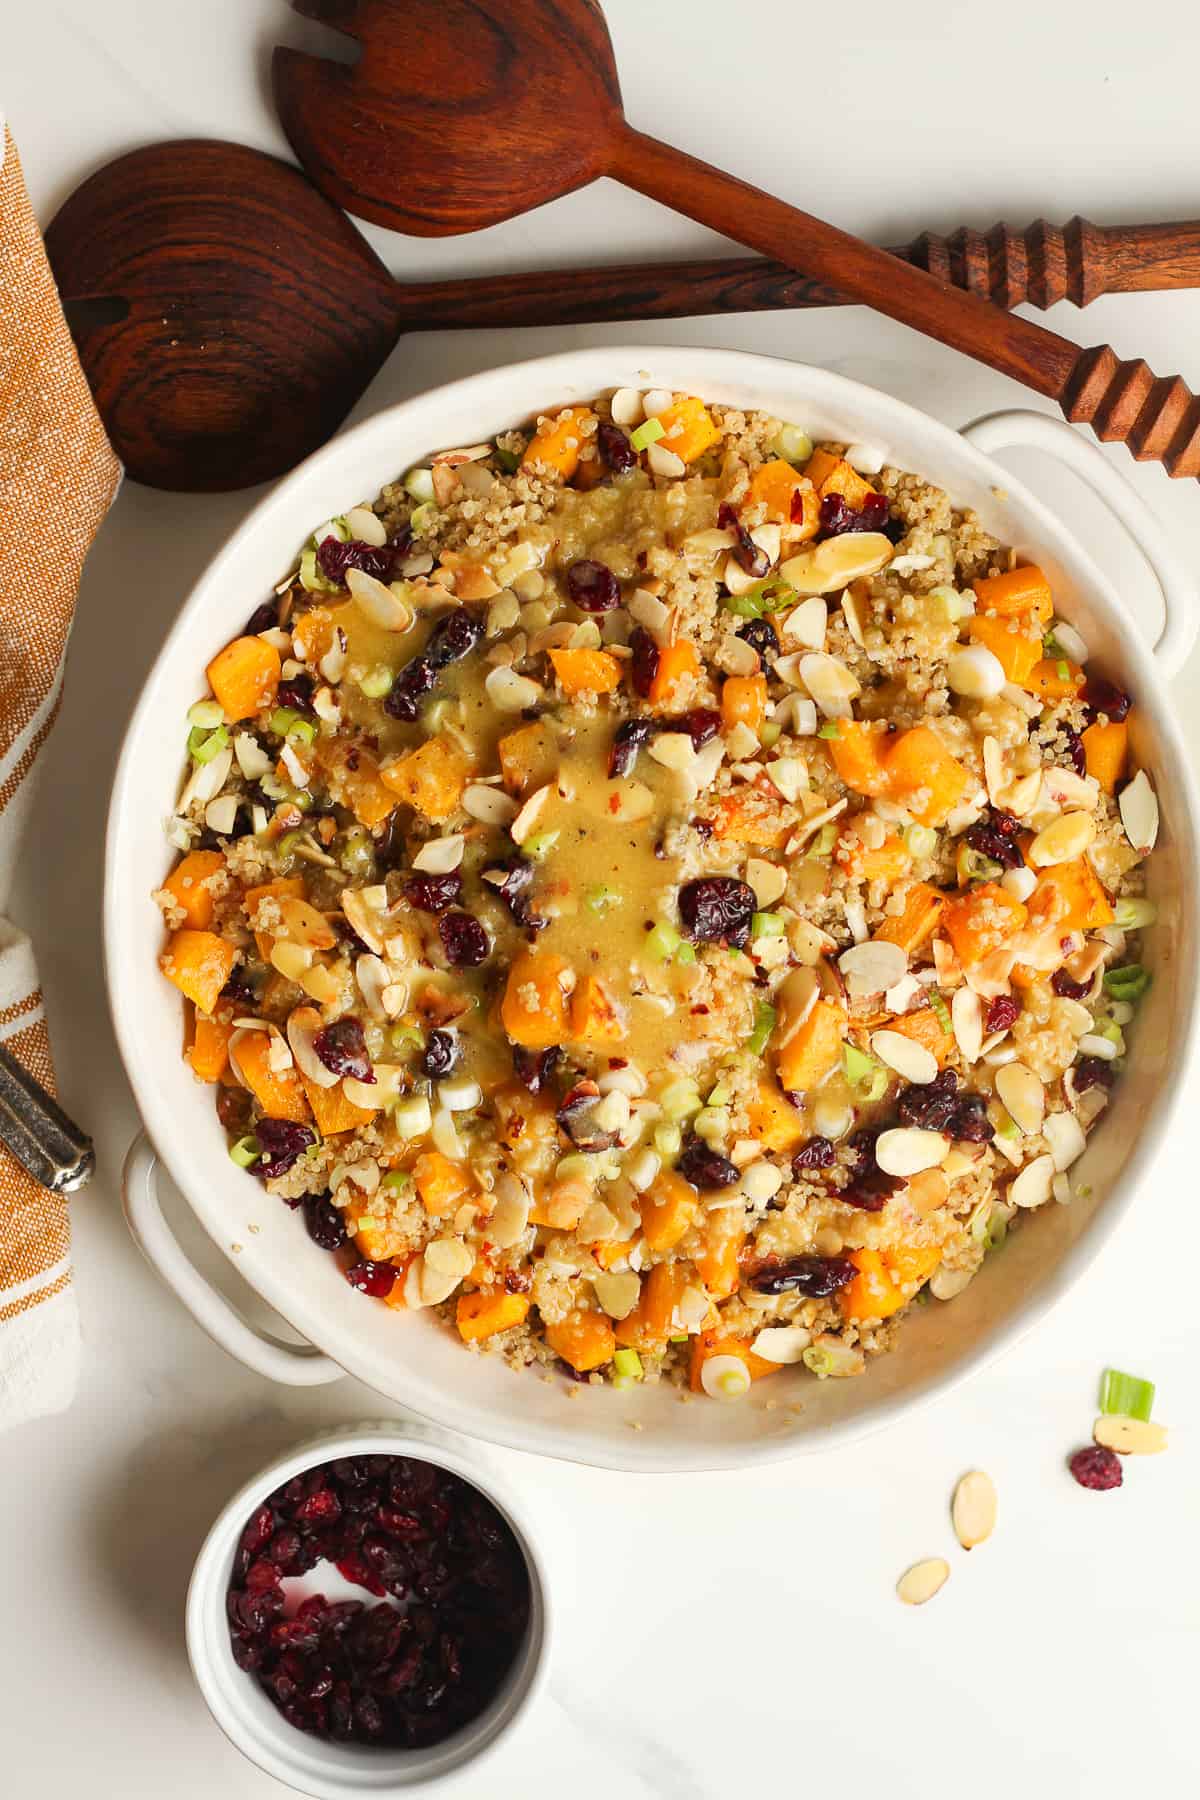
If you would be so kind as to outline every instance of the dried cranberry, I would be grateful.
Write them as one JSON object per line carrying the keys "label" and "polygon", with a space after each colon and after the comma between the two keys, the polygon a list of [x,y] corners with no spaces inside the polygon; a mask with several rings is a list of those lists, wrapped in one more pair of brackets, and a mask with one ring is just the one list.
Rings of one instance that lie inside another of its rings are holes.
{"label": "dried cranberry", "polygon": [[733,527],[735,538],[732,554],[742,569],[755,579],[761,579],[767,575],[771,566],[769,557],[754,541],[749,530],[739,521],[735,520]]}
{"label": "dried cranberry", "polygon": [[618,1135],[616,1131],[597,1125],[594,1114],[601,1097],[596,1082],[585,1080],[576,1084],[566,1095],[557,1109],[556,1120],[559,1126],[579,1150],[589,1154],[596,1154],[612,1148],[617,1142]]}
{"label": "dried cranberry", "polygon": [[262,1153],[254,1172],[261,1179],[265,1181],[277,1178],[288,1172],[307,1148],[316,1142],[315,1135],[309,1127],[287,1120],[263,1117],[255,1124],[254,1133]]}
{"label": "dried cranberry", "polygon": [[765,1264],[750,1276],[748,1285],[755,1291],[766,1295],[794,1291],[808,1298],[824,1298],[836,1292],[853,1279],[857,1272],[855,1265],[846,1258],[803,1255]]}
{"label": "dried cranberry", "polygon": [[768,654],[773,655],[778,652],[779,644],[773,627],[767,619],[759,617],[746,620],[738,629],[737,635],[752,646],[761,659],[765,660]]}
{"label": "dried cranberry", "polygon": [[416,909],[438,914],[461,900],[463,883],[461,872],[456,870],[443,874],[419,874],[407,881],[403,889],[406,900]]}
{"label": "dried cranberry", "polygon": [[679,897],[679,911],[687,936],[697,942],[717,942],[741,949],[748,941],[752,917],[757,904],[753,890],[748,884],[733,877],[707,877],[693,880],[683,885]]}
{"label": "dried cranberry", "polygon": [[905,1126],[935,1131],[945,1131],[957,1105],[957,1078],[953,1069],[944,1069],[929,1083],[908,1085],[897,1098],[897,1112],[901,1123]]}
{"label": "dried cranberry", "polygon": [[947,1126],[948,1135],[959,1142],[983,1143],[990,1142],[995,1135],[994,1128],[986,1113],[986,1104],[982,1096],[976,1093],[968,1093],[961,1098]]}
{"label": "dried cranberry", "polygon": [[251,1096],[243,1088],[219,1086],[216,1097],[216,1111],[222,1127],[234,1137],[245,1136],[250,1130],[252,1111]]}
{"label": "dried cranberry", "polygon": [[336,1076],[353,1078],[367,1084],[375,1084],[375,1078],[361,1022],[351,1014],[335,1021],[319,1030],[312,1039],[312,1048],[324,1067]]}
{"label": "dried cranberry", "polygon": [[534,879],[535,865],[526,859],[519,858],[508,864],[486,871],[484,878],[507,907],[515,923],[527,931],[536,932],[544,929],[549,921],[534,912],[529,891]]}
{"label": "dried cranberry", "polygon": [[423,1052],[421,1063],[422,1073],[432,1079],[439,1079],[448,1075],[453,1071],[458,1059],[458,1045],[453,1033],[440,1029],[430,1030]]}
{"label": "dried cranberry", "polygon": [[1082,1056],[1071,1070],[1072,1083],[1076,1093],[1082,1093],[1095,1086],[1100,1086],[1106,1089],[1111,1088],[1115,1079],[1115,1074],[1109,1062],[1101,1058],[1093,1056]]}
{"label": "dried cranberry", "polygon": [[1093,715],[1104,713],[1112,723],[1121,722],[1126,718],[1131,706],[1130,696],[1106,677],[1093,674],[1088,676],[1082,691],[1082,697],[1085,704]]}
{"label": "dried cranberry", "polygon": [[886,496],[872,492],[859,508],[852,507],[842,495],[832,494],[823,497],[820,507],[820,532],[826,536],[840,535],[849,532],[881,532],[888,523],[888,504]]}
{"label": "dried cranberry", "polygon": [[514,1072],[517,1078],[530,1093],[536,1094],[546,1086],[554,1073],[562,1052],[558,1046],[552,1046],[540,1051],[517,1045],[512,1045],[512,1056]]}
{"label": "dried cranberry", "polygon": [[256,608],[244,626],[242,636],[255,636],[272,629],[277,628],[279,619],[279,601],[277,598],[263,603]]}
{"label": "dried cranberry", "polygon": [[609,756],[609,777],[614,778],[627,776],[635,765],[638,752],[650,743],[661,728],[660,721],[646,717],[636,717],[624,721],[615,733]]}
{"label": "dried cranberry", "polygon": [[472,914],[461,911],[450,911],[441,915],[438,926],[440,939],[448,962],[454,967],[477,967],[490,955],[491,945],[483,925]]}
{"label": "dried cranberry", "polygon": [[392,1263],[363,1260],[346,1270],[346,1280],[356,1289],[374,1298],[386,1298],[391,1292],[396,1280],[398,1271]]}
{"label": "dried cranberry", "polygon": [[338,586],[346,586],[346,573],[352,567],[382,581],[388,580],[392,575],[396,552],[392,545],[372,546],[361,540],[340,541],[331,534],[325,537],[316,548],[316,560],[322,574],[331,582]]}
{"label": "dried cranberry", "polygon": [[304,712],[311,710],[314,685],[312,677],[306,674],[299,674],[280,682],[276,694],[276,704],[280,707],[289,708],[295,711]]}
{"label": "dried cranberry", "polygon": [[304,1218],[309,1235],[320,1248],[331,1252],[339,1250],[347,1242],[347,1233],[343,1215],[327,1195],[309,1195],[304,1198]]}
{"label": "dried cranberry", "polygon": [[1060,997],[1077,1001],[1082,999],[1091,989],[1091,981],[1081,982],[1072,978],[1063,967],[1054,972],[1051,979],[1051,985],[1054,993]]}
{"label": "dried cranberry", "polygon": [[438,672],[461,660],[477,647],[484,634],[483,622],[464,609],[460,608],[442,617],[434,628],[426,644],[424,655]]}
{"label": "dried cranberry", "polygon": [[1087,772],[1086,753],[1080,734],[1067,724],[1060,723],[1058,728],[1060,733],[1066,741],[1068,755],[1073,771],[1081,778],[1085,777]]}
{"label": "dried cranberry", "polygon": [[613,571],[604,563],[591,559],[577,559],[567,569],[566,584],[569,597],[581,609],[592,614],[605,614],[618,608],[621,598],[620,585]]}
{"label": "dried cranberry", "polygon": [[436,685],[437,669],[427,657],[422,654],[400,669],[382,703],[384,711],[393,718],[411,722],[417,719],[421,700],[429,694]]}
{"label": "dried cranberry", "polygon": [[798,1149],[792,1159],[792,1172],[798,1178],[803,1172],[830,1168],[835,1160],[835,1148],[831,1141],[821,1136],[814,1136]]}
{"label": "dried cranberry", "polygon": [[1122,1486],[1123,1472],[1119,1456],[1110,1448],[1092,1445],[1076,1452],[1069,1460],[1069,1469],[1076,1482],[1084,1488],[1095,1491],[1105,1491]]}
{"label": "dried cranberry", "polygon": [[601,420],[597,429],[597,442],[603,460],[614,474],[625,473],[636,465],[638,459],[626,433],[614,423],[608,420]]}
{"label": "dried cranberry", "polygon": [[1010,996],[998,995],[989,1002],[985,1024],[986,1033],[990,1034],[1010,1030],[1019,1015],[1018,1003]]}
{"label": "dried cranberry", "polygon": [[702,1139],[693,1137],[679,1158],[678,1171],[693,1185],[704,1190],[716,1190],[736,1185],[740,1178],[739,1171],[733,1163],[713,1149]]}
{"label": "dried cranberry", "polygon": [[1020,827],[1018,819],[989,806],[986,817],[971,825],[964,835],[965,842],[980,854],[996,862],[1004,869],[1021,867],[1024,863],[1024,857],[1017,838]]}
{"label": "dried cranberry", "polygon": [[856,1157],[849,1184],[842,1190],[839,1197],[843,1202],[868,1212],[879,1212],[901,1185],[899,1178],[890,1175],[880,1169],[876,1159],[875,1149],[880,1130],[873,1128],[859,1130],[850,1141]]}
{"label": "dried cranberry", "polygon": [[631,652],[631,681],[634,692],[642,698],[649,696],[659,669],[661,654],[656,642],[645,629],[639,626],[632,631],[629,641]]}
{"label": "dried cranberry", "polygon": [[686,714],[682,722],[692,739],[693,748],[698,751],[719,733],[722,723],[721,714],[713,709],[705,708],[695,708]]}

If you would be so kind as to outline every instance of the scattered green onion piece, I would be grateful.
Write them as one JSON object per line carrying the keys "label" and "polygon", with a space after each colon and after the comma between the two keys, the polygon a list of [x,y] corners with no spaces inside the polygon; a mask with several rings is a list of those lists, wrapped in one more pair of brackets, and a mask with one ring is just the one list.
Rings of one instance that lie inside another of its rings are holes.
{"label": "scattered green onion piece", "polygon": [[1102,1414],[1121,1414],[1144,1422],[1151,1420],[1155,1391],[1155,1383],[1109,1367],[1103,1373],[1100,1391],[1100,1410]]}
{"label": "scattered green onion piece", "polygon": [[249,1169],[259,1160],[261,1149],[257,1139],[252,1134],[239,1139],[229,1147],[228,1156],[239,1168]]}
{"label": "scattered green onion piece", "polygon": [[1065,658],[1065,652],[1055,635],[1053,628],[1043,637],[1042,646],[1042,652],[1043,658],[1048,660],[1053,659],[1060,662]]}
{"label": "scattered green onion piece", "polygon": [[727,595],[723,601],[724,609],[737,616],[745,618],[761,618],[765,610],[761,592],[753,589],[742,595]]}
{"label": "scattered green onion piece", "polygon": [[769,613],[784,610],[794,604],[798,598],[797,591],[777,577],[770,580],[764,587],[762,596],[764,612]]}
{"label": "scattered green onion piece", "polygon": [[833,1353],[826,1347],[811,1345],[803,1350],[801,1359],[805,1367],[816,1376],[827,1376],[831,1374],[835,1363]]}
{"label": "scattered green onion piece", "polygon": [[818,738],[828,740],[836,740],[840,738],[840,726],[837,720],[823,722],[819,727],[817,733]]}
{"label": "scattered green onion piece", "polygon": [[882,1098],[888,1086],[889,1078],[887,1070],[877,1064],[869,1082],[862,1090],[863,1099],[867,1102],[873,1102]]}
{"label": "scattered green onion piece", "polygon": [[1150,901],[1141,897],[1129,897],[1117,901],[1114,922],[1119,929],[1127,931],[1139,930],[1153,924],[1157,917],[1157,907]]}
{"label": "scattered green onion piece", "polygon": [[284,861],[290,863],[295,854],[298,844],[308,835],[303,829],[294,829],[284,834],[279,840],[277,846],[277,855]]}
{"label": "scattered green onion piece", "polygon": [[644,943],[645,950],[652,960],[665,963],[677,951],[682,941],[680,934],[668,922],[660,921],[646,936]]}
{"label": "scattered green onion piece", "polygon": [[493,453],[494,459],[501,472],[507,474],[513,474],[519,469],[522,459],[520,453],[509,449],[496,446]]}
{"label": "scattered green onion piece", "polygon": [[970,881],[991,879],[1003,873],[1002,864],[969,846],[965,846],[965,871]]}
{"label": "scattered green onion piece", "polygon": [[987,1217],[983,1238],[987,1252],[992,1252],[1000,1248],[1006,1240],[1008,1234],[1009,1220],[1005,1212],[999,1207],[993,1207]]}
{"label": "scattered green onion piece", "polygon": [[697,959],[696,951],[690,943],[681,942],[674,955],[674,962],[682,967],[694,964]]}
{"label": "scattered green onion piece", "polygon": [[784,424],[781,428],[771,447],[780,458],[794,464],[807,462],[813,454],[813,444],[809,435],[796,426]]}
{"label": "scattered green onion piece", "polygon": [[949,622],[958,623],[971,609],[967,599],[951,585],[940,585],[929,591],[927,599],[939,601]]}
{"label": "scattered green onion piece", "polygon": [[362,693],[369,699],[383,699],[391,690],[395,679],[393,671],[383,665],[377,665],[361,676],[357,682]]}
{"label": "scattered green onion piece", "polygon": [[1059,679],[1065,681],[1069,679],[1070,675],[1069,663],[1064,659],[1060,658],[1056,664],[1056,673]]}
{"label": "scattered green onion piece", "polygon": [[224,724],[224,712],[219,702],[210,699],[199,701],[189,708],[186,716],[189,725],[204,731],[213,731]]}
{"label": "scattered green onion piece", "polygon": [[1107,971],[1103,978],[1104,989],[1117,1000],[1135,1001],[1145,993],[1151,982],[1150,972],[1140,965],[1134,964]]}
{"label": "scattered green onion piece", "polygon": [[672,1336],[668,1341],[672,1344],[676,1345],[685,1344],[690,1341],[686,1333],[680,1335]]}
{"label": "scattered green onion piece", "polygon": [[411,1049],[422,1048],[424,1040],[421,1032],[416,1026],[399,1024],[392,1026],[389,1032],[389,1040],[393,1049],[402,1053]]}
{"label": "scattered green onion piece", "polygon": [[282,738],[286,738],[291,727],[300,720],[301,715],[292,708],[284,707],[278,707],[273,710],[268,721],[268,728],[275,734]]}
{"label": "scattered green onion piece", "polygon": [[410,1172],[400,1169],[390,1171],[383,1176],[380,1185],[381,1189],[386,1192],[400,1194],[408,1191],[413,1186],[413,1178]]}
{"label": "scattered green onion piece", "polygon": [[931,828],[920,824],[912,824],[905,829],[903,837],[906,848],[914,859],[920,859],[934,855],[937,845],[937,832]]}
{"label": "scattered green onion piece", "polygon": [[439,515],[438,509],[431,500],[416,507],[411,515],[409,523],[409,529],[414,536],[423,535],[426,530],[432,527]]}
{"label": "scattered green onion piece", "polygon": [[311,720],[300,717],[290,726],[286,735],[288,742],[293,743],[299,742],[310,746],[315,740],[316,734],[316,726]]}
{"label": "scattered green onion piece", "polygon": [[832,821],[821,827],[806,853],[806,860],[818,861],[827,859],[832,853],[837,837],[837,827]]}
{"label": "scattered green onion piece", "polygon": [[617,1374],[634,1382],[639,1381],[643,1378],[644,1371],[641,1359],[635,1348],[619,1348],[614,1352],[613,1364]]}
{"label": "scattered green onion piece", "polygon": [[671,1159],[679,1155],[682,1145],[682,1133],[676,1124],[661,1124],[656,1127],[653,1136],[654,1148],[663,1159]]}
{"label": "scattered green onion piece", "polygon": [[630,442],[634,450],[639,452],[646,449],[665,435],[665,429],[658,418],[651,418],[646,420],[631,433]]}
{"label": "scattered green onion piece", "polygon": [[1126,1051],[1126,1043],[1120,1027],[1111,1018],[1103,1022],[1095,1021],[1095,1030],[1097,1035],[1115,1044],[1117,1057],[1123,1056]]}
{"label": "scattered green onion piece", "polygon": [[199,728],[193,728],[189,733],[187,743],[188,750],[194,761],[199,764],[208,764],[229,745],[229,733],[223,725],[207,733]]}
{"label": "scattered green onion piece", "polygon": [[778,742],[782,734],[782,726],[774,721],[766,721],[760,726],[758,735],[764,747],[770,748]]}
{"label": "scattered green onion piece", "polygon": [[300,567],[300,581],[305,590],[310,593],[329,594],[336,593],[341,591],[336,584],[326,579],[317,562],[315,544],[310,544],[301,552]]}
{"label": "scattered green onion piece", "polygon": [[928,1001],[930,1008],[934,1013],[944,1033],[948,1034],[952,1033],[952,1024],[950,1012],[940,991],[931,987],[928,991]]}
{"label": "scattered green onion piece", "polygon": [[842,1060],[844,1073],[848,1081],[857,1086],[866,1082],[873,1074],[877,1066],[874,1058],[851,1043],[845,1042],[842,1048]]}
{"label": "scattered green onion piece", "polygon": [[762,1056],[765,1052],[777,1020],[776,1010],[766,1002],[758,1001],[755,1006],[754,1025],[745,1047],[749,1053],[755,1056]]}
{"label": "scattered green onion piece", "polygon": [[431,468],[413,467],[403,476],[403,485],[408,495],[419,503],[431,503],[434,498],[434,485]]}
{"label": "scattered green onion piece", "polygon": [[561,834],[559,829],[549,829],[529,837],[521,847],[523,855],[536,861],[544,859],[556,844]]}
{"label": "scattered green onion piece", "polygon": [[785,935],[786,927],[784,919],[778,914],[770,912],[755,912],[752,916],[750,932],[751,940],[776,937]]}
{"label": "scattered green onion piece", "polygon": [[624,896],[620,890],[603,884],[597,884],[588,888],[585,893],[585,903],[590,910],[602,917],[609,907],[624,905]]}

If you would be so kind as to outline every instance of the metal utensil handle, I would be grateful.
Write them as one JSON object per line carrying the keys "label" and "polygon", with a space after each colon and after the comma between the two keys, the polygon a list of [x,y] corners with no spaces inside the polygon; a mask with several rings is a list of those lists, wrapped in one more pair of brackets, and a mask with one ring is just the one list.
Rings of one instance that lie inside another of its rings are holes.
{"label": "metal utensil handle", "polygon": [[92,1140],[80,1130],[36,1079],[0,1043],[0,1139],[33,1178],[49,1190],[69,1194],[83,1185],[93,1172],[95,1160]]}

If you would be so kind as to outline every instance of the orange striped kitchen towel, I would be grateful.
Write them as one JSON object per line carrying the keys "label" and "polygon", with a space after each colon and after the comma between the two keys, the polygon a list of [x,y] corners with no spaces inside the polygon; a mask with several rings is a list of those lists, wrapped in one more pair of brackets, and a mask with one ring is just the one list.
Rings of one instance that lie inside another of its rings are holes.
{"label": "orange striped kitchen towel", "polygon": [[[120,470],[99,422],[66,325],[11,138],[0,113],[0,915],[8,894],[38,751],[54,722],[61,697],[62,667],[83,559],[118,486]],[[70,1266],[68,1200],[44,1191],[0,1146],[0,1427],[66,1407],[75,1391],[79,1358],[79,1333]],[[34,959],[27,937],[0,916],[0,1042],[53,1091],[53,1067]]]}

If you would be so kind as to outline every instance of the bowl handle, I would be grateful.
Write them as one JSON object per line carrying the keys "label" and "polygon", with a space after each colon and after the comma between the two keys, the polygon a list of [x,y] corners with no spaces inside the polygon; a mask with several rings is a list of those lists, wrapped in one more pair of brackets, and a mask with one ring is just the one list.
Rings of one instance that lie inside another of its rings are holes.
{"label": "bowl handle", "polygon": [[192,1264],[167,1224],[162,1211],[157,1186],[158,1157],[144,1132],[134,1139],[122,1170],[122,1195],[125,1217],[132,1237],[148,1263],[179,1298],[196,1323],[225,1351],[255,1372],[275,1381],[296,1386],[319,1385],[341,1378],[345,1371],[310,1345],[294,1345],[253,1328]]}
{"label": "bowl handle", "polygon": [[1032,410],[1013,409],[979,418],[962,429],[962,437],[988,456],[1010,447],[1035,448],[1059,459],[1080,476],[1109,507],[1139,547],[1158,580],[1163,596],[1164,624],[1153,651],[1167,678],[1176,675],[1192,649],[1200,619],[1197,609],[1195,583],[1183,562],[1172,548],[1156,516],[1101,451],[1064,421]]}

